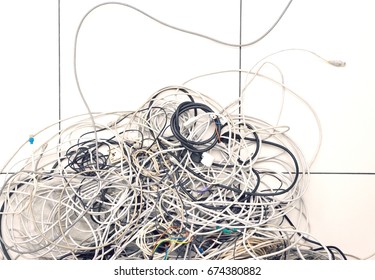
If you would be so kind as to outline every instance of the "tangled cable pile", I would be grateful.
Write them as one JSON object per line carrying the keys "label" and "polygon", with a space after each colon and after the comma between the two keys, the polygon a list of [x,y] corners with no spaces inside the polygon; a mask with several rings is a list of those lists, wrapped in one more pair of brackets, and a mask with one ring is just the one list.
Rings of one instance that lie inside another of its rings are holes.
{"label": "tangled cable pile", "polygon": [[137,111],[85,115],[73,117],[62,122],[62,129],[55,135],[56,124],[32,136],[19,151],[30,148],[30,157],[18,162],[9,169],[18,171],[9,174],[1,189],[0,241],[3,253],[7,259],[183,259],[318,259],[346,258],[337,247],[323,246],[308,234],[308,222],[301,198],[309,184],[308,167],[301,152],[284,131],[262,121],[242,114],[229,113],[234,108],[224,108],[209,97],[185,87],[167,87],[154,94]]}
{"label": "tangled cable pile", "polygon": [[[290,1],[272,26],[258,39],[242,45],[223,42],[214,38],[167,24],[128,4],[112,2],[97,5],[82,18],[76,33],[74,51],[74,67],[77,87],[90,114],[73,117],[52,125],[30,137],[3,169],[8,173],[0,190],[0,244],[3,255],[8,259],[206,259],[214,260],[229,259],[346,259],[345,255],[336,247],[323,245],[309,234],[308,216],[304,207],[302,197],[309,183],[309,167],[297,145],[286,135],[287,127],[275,126],[241,113],[242,97],[225,108],[205,95],[183,86],[167,87],[155,93],[137,110],[129,112],[91,113],[80,89],[76,65],[77,39],[84,20],[97,8],[108,5],[120,5],[139,13],[166,27],[232,47],[245,47],[256,43],[270,33],[284,15],[292,1]],[[255,67],[246,72],[251,79],[243,90],[257,77],[263,77],[278,84],[284,92],[283,74],[274,64],[268,63],[280,72],[281,83],[258,73],[265,63],[254,73]],[[337,68],[346,64],[336,60],[328,61],[311,52],[307,51]],[[20,160],[26,154],[30,155]]]}

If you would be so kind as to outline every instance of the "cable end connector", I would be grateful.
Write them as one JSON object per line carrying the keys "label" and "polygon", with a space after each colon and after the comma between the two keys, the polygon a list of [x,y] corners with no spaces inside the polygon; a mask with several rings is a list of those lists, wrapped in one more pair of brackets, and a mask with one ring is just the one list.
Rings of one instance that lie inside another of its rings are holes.
{"label": "cable end connector", "polygon": [[207,167],[211,167],[211,165],[212,165],[214,161],[214,157],[210,154],[206,152],[205,151],[202,155],[201,163]]}
{"label": "cable end connector", "polygon": [[337,60],[329,60],[328,63],[336,67],[344,67],[346,66],[346,62],[345,61]]}
{"label": "cable end connector", "polygon": [[28,140],[30,144],[33,144],[35,140],[34,137],[34,135],[30,135]]}

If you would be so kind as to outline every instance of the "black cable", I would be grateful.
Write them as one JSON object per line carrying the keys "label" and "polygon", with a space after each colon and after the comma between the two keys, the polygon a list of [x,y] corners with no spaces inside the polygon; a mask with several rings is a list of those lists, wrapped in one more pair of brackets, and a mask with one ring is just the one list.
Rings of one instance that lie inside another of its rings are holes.
{"label": "black cable", "polygon": [[[332,249],[336,250],[341,256],[344,260],[347,260],[347,258],[345,254],[339,248],[335,246],[325,246],[325,247],[320,243],[316,241],[310,239],[306,237],[302,234],[298,232],[297,233],[298,235],[302,237],[302,239],[308,242],[319,246],[318,248],[312,249],[312,251],[316,251],[325,250],[325,248],[327,248],[331,255],[332,259],[335,259],[335,255]],[[284,215],[283,217],[295,230],[295,226],[287,215]]]}
{"label": "black cable", "polygon": [[[299,167],[298,162],[296,158],[292,152],[287,148],[277,143],[275,143],[270,141],[262,140],[262,144],[265,144],[273,146],[283,150],[284,151],[290,156],[294,164],[295,170],[294,178],[291,184],[286,188],[279,191],[273,193],[269,193],[263,192],[254,193],[255,196],[271,196],[280,195],[284,194],[288,192],[297,184],[299,176]],[[254,138],[244,138],[252,141],[256,141],[256,139]]]}
{"label": "black cable", "polygon": [[[251,160],[254,160],[257,156],[260,150],[260,147],[261,141],[258,135],[255,131],[255,129],[252,125],[248,123],[245,123],[240,125],[245,126],[251,131],[252,131],[254,138],[242,138],[239,134],[233,133],[228,132],[230,131],[224,132],[220,137],[222,143],[228,144],[229,142],[229,138],[235,140],[240,143],[242,141],[250,140],[250,142],[255,142],[256,146],[254,151],[251,157]],[[248,160],[247,159],[244,163],[241,159],[237,159],[239,163],[245,165],[249,164],[252,161]],[[223,129],[229,124],[227,123],[222,126],[222,130]]]}
{"label": "black cable", "polygon": [[[221,132],[221,123],[219,118],[215,116],[215,130],[211,136],[208,139],[199,141],[188,140],[185,136],[183,136],[181,132],[180,121],[180,116],[184,113],[190,110],[201,110],[207,113],[215,113],[212,109],[206,105],[201,103],[191,102],[187,101],[182,103],[178,106],[176,110],[173,114],[170,121],[170,127],[173,134],[181,144],[184,147],[188,150],[193,153],[201,153],[209,151],[211,149],[218,143]],[[202,147],[197,149],[197,146]]]}

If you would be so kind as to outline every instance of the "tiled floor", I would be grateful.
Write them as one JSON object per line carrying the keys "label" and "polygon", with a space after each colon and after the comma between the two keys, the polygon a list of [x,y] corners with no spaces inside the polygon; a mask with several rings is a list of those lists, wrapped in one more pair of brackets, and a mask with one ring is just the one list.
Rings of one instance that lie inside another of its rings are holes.
{"label": "tiled floor", "polygon": [[[375,41],[371,36],[374,32],[375,21],[372,16],[375,6],[370,0],[350,1],[319,1],[295,1],[275,29],[264,39],[255,45],[242,49],[220,45],[207,40],[166,28],[132,9],[115,5],[107,5],[94,11],[83,24],[78,42],[77,63],[82,89],[93,111],[112,111],[133,109],[159,88],[169,85],[180,84],[192,77],[209,72],[241,68],[247,70],[259,60],[269,54],[283,49],[302,48],[314,51],[327,59],[341,59],[347,62],[346,68],[335,68],[307,53],[298,51],[281,53],[269,59],[283,70],[286,85],[312,105],[321,121],[323,138],[321,150],[311,170],[314,174],[305,199],[311,218],[311,231],[324,243],[339,246],[343,251],[363,258],[375,252],[375,203],[374,183],[375,179],[375,148],[373,144],[375,115],[373,110],[375,86],[373,75]],[[0,115],[2,131],[0,164],[4,163],[30,135],[59,119],[87,112],[78,94],[73,71],[73,48],[75,32],[81,19],[88,10],[102,2],[98,0],[61,0],[60,41],[60,77],[61,87],[59,91],[58,12],[58,1],[37,0],[33,1],[20,0],[0,2],[0,83],[1,105]],[[251,42],[267,30],[283,10],[288,1],[210,0],[203,1],[143,0],[129,0],[127,2],[170,24],[201,33],[233,44]],[[291,95],[287,94],[280,124],[291,126],[290,135],[300,145],[308,160],[312,157],[317,143],[317,127],[308,109]],[[280,106],[280,90],[259,83],[246,93],[246,113],[275,124]],[[234,73],[203,78],[188,84],[225,104],[237,98],[241,82],[245,83],[245,77]],[[265,73],[275,73],[271,66]]]}

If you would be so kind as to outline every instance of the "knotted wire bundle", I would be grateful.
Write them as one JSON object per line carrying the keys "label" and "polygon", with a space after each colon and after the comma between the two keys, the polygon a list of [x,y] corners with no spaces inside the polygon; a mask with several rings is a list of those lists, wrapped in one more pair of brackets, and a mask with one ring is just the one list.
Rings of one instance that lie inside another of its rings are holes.
{"label": "knotted wire bundle", "polygon": [[[154,94],[138,110],[129,112],[98,113],[73,117],[60,123],[63,128],[55,134],[51,132],[57,125],[53,125],[34,135],[33,140],[26,143],[7,166],[10,171],[1,189],[1,246],[6,259],[190,259],[319,259],[346,258],[337,247],[325,247],[309,237],[307,217],[301,198],[309,184],[308,168],[301,152],[292,140],[282,131],[262,121],[243,114],[231,114],[207,96],[184,87],[167,87]],[[29,157],[16,161],[17,157],[32,147]],[[93,128],[91,117],[96,121]]]}

